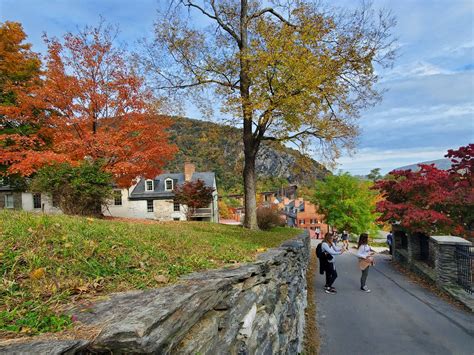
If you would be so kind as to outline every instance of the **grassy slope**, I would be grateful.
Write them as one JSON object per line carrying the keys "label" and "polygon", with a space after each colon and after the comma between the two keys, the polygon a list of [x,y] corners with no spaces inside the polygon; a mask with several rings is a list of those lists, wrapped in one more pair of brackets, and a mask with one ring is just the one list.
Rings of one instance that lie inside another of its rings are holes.
{"label": "grassy slope", "polygon": [[199,270],[219,267],[225,264],[252,260],[258,252],[270,247],[278,246],[281,242],[294,236],[298,230],[280,228],[270,232],[252,232],[238,227],[196,222],[182,223],[158,223],[148,224],[123,222],[66,216],[53,216],[0,210],[0,271],[2,279],[0,286],[0,331],[31,332],[55,331],[65,328],[71,321],[58,313],[65,305],[74,301],[115,291],[158,287],[164,283],[175,281],[181,275]]}

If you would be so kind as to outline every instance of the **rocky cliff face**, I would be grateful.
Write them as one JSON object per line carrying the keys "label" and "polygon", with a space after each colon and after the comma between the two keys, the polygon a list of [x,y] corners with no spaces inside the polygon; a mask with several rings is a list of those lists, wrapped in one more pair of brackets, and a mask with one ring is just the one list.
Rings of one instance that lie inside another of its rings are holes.
{"label": "rocky cliff face", "polygon": [[[179,151],[173,161],[168,164],[167,168],[171,171],[181,171],[184,161],[188,159],[196,164],[196,168],[201,171],[215,171],[219,186],[228,191],[238,191],[242,187],[243,147],[240,130],[236,128],[213,123],[183,118],[174,118],[174,123],[170,129],[172,141],[179,147]],[[307,184],[316,179],[321,179],[329,173],[321,164],[297,151],[276,143],[270,142],[262,145],[257,159],[256,171],[260,180],[272,180],[279,183],[300,184]]]}

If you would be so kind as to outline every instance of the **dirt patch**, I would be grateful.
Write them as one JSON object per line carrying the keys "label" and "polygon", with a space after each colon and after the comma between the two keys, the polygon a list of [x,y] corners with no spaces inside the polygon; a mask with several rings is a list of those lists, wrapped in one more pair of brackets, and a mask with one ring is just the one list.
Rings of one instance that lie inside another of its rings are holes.
{"label": "dirt patch", "polygon": [[320,344],[319,332],[316,320],[316,310],[315,279],[318,266],[318,262],[315,253],[315,248],[311,248],[311,254],[310,261],[307,273],[307,291],[308,305],[305,314],[306,325],[304,341],[304,354],[317,355],[319,354]]}

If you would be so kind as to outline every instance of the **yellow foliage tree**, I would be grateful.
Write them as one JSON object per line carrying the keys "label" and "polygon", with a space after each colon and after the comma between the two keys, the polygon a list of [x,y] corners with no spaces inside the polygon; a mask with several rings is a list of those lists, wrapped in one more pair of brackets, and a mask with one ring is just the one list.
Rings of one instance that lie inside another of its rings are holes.
{"label": "yellow foliage tree", "polygon": [[[182,0],[172,2],[166,13],[162,14],[156,23],[154,42],[146,46],[146,54],[142,59],[146,68],[156,73],[157,89],[165,89],[172,93],[185,88],[195,98],[199,98],[199,92],[207,93],[205,88],[210,87],[222,100],[223,111],[237,120],[242,128],[244,163],[243,172],[245,196],[245,228],[257,229],[255,160],[261,144],[265,140],[295,143],[303,149],[317,141],[321,152],[332,158],[338,156],[341,148],[352,149],[358,131],[355,120],[361,109],[374,104],[380,99],[380,94],[374,86],[378,79],[373,64],[389,65],[393,58],[392,41],[390,32],[395,22],[389,13],[376,14],[365,4],[352,12],[320,7],[315,2],[307,0],[271,1],[266,8],[257,0]],[[204,18],[205,26],[196,17]]]}

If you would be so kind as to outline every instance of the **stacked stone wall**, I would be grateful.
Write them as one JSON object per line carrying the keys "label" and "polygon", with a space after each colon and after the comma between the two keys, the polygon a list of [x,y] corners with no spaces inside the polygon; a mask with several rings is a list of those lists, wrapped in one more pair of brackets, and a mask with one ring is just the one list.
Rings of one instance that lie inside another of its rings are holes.
{"label": "stacked stone wall", "polygon": [[234,267],[192,274],[183,278],[178,284],[157,289],[114,294],[107,300],[95,304],[85,309],[73,310],[74,317],[83,324],[101,330],[93,340],[84,339],[68,340],[14,342],[10,345],[0,344],[0,353],[40,353],[57,354],[122,353],[198,354],[296,354],[301,352],[304,328],[304,315],[307,302],[306,288],[307,284],[306,273],[310,252],[309,235],[305,233],[298,237],[260,255],[256,262]]}

